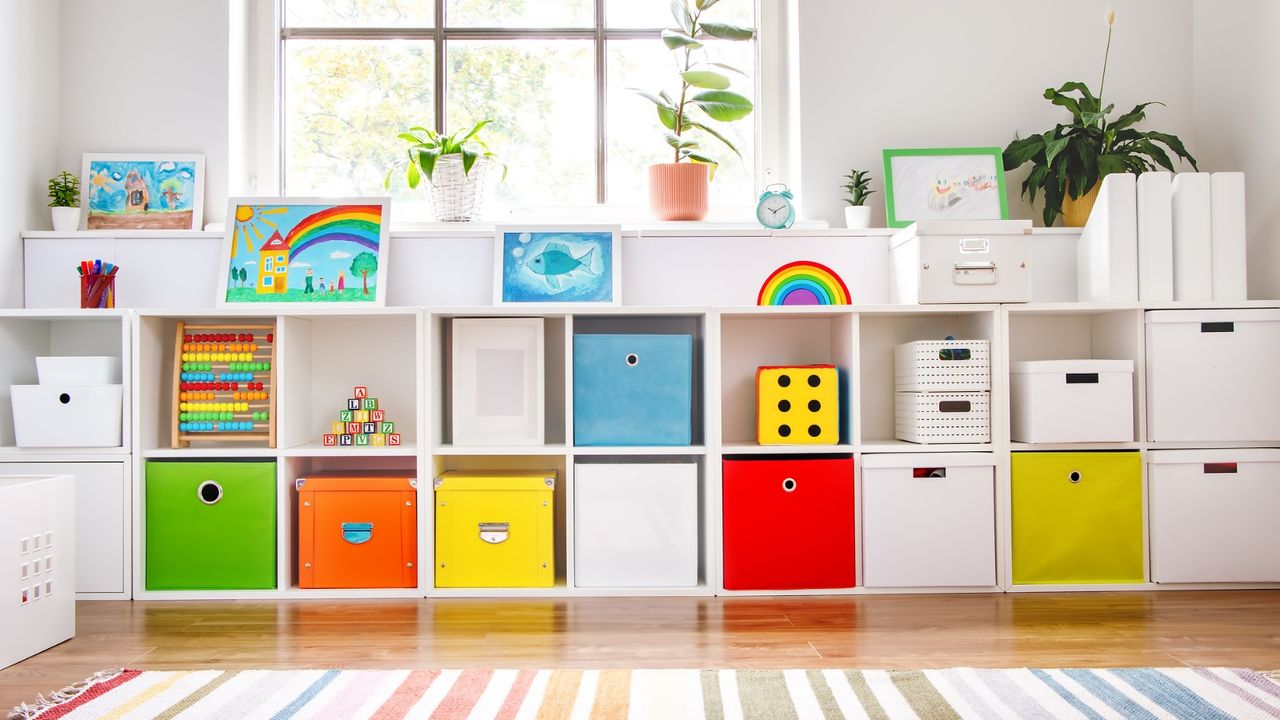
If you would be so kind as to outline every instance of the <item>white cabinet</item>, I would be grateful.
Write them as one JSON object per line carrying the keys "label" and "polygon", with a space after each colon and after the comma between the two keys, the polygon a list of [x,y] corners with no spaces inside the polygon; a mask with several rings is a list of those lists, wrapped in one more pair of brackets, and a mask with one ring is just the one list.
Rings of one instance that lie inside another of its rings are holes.
{"label": "white cabinet", "polygon": [[1280,523],[1276,519],[1276,509],[1280,507],[1280,449],[1235,449],[1227,450],[1198,450],[1154,451],[1148,454],[1152,565],[1152,580],[1159,583],[1198,582],[1280,582]]}
{"label": "white cabinet", "polygon": [[698,559],[699,553],[697,464],[689,463],[594,464],[578,463],[574,470],[574,561],[575,585],[579,587],[692,587],[698,585]]}
{"label": "white cabinet", "polygon": [[996,585],[995,554],[994,455],[987,454],[923,453],[868,455],[862,457],[863,583],[866,587],[987,587]]}
{"label": "white cabinet", "polygon": [[77,558],[70,546],[76,530],[72,511],[74,488],[71,478],[65,475],[16,476],[13,469],[0,466],[0,670],[72,637],[75,632],[75,600],[67,581],[74,572]]}
{"label": "white cabinet", "polygon": [[1187,441],[1216,441],[1239,442],[1280,440],[1280,373],[1275,372],[1275,359],[1280,356],[1280,309],[1246,309],[1238,310],[1154,311],[1146,313],[1149,439],[1158,442]]}
{"label": "white cabinet", "polygon": [[118,594],[127,592],[126,576],[130,533],[127,464],[122,462],[0,463],[0,474],[71,475],[75,477],[76,554],[77,564],[75,589],[77,593]]}

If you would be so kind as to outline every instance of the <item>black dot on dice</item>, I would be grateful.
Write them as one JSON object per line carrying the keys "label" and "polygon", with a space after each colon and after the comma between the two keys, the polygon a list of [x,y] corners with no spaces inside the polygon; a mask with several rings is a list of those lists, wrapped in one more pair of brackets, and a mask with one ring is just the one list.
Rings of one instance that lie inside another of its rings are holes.
{"label": "black dot on dice", "polygon": [[779,426],[778,431],[779,436],[784,437],[788,437],[791,433],[791,429],[789,425],[784,424]]}
{"label": "black dot on dice", "polygon": [[817,399],[813,400],[810,400],[808,404],[808,408],[810,412],[818,412],[821,408],[821,403]]}
{"label": "black dot on dice", "polygon": [[787,375],[780,375],[778,378],[778,385],[783,388],[788,387],[791,383],[791,378]]}
{"label": "black dot on dice", "polygon": [[779,411],[784,412],[788,412],[791,408],[791,404],[787,399],[783,399],[778,402],[778,407]]}
{"label": "black dot on dice", "polygon": [[821,433],[821,428],[817,425],[810,425],[808,428],[808,434],[812,437],[818,437]]}
{"label": "black dot on dice", "polygon": [[808,383],[810,387],[819,387],[821,380],[817,374],[813,374],[808,377]]}

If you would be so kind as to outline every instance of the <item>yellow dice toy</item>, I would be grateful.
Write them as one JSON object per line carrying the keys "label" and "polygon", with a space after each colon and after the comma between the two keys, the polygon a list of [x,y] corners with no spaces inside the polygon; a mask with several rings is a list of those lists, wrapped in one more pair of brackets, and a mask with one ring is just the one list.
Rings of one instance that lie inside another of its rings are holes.
{"label": "yellow dice toy", "polygon": [[762,445],[834,445],[839,443],[840,430],[839,413],[839,375],[834,365],[811,365],[807,366],[771,366],[759,367],[756,374],[757,396],[757,442]]}

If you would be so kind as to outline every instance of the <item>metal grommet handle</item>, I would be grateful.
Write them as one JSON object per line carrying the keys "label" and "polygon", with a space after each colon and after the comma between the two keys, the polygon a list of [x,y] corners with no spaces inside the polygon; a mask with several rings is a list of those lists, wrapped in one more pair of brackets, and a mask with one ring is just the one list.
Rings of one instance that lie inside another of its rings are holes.
{"label": "metal grommet handle", "polygon": [[198,485],[197,495],[202,503],[208,505],[214,505],[222,500],[224,493],[222,486],[214,480],[207,480]]}
{"label": "metal grommet handle", "polygon": [[1074,484],[1078,484],[1081,480],[1081,472],[1074,470],[1069,473],[1068,478],[1070,482]]}
{"label": "metal grommet handle", "polygon": [[67,393],[61,393],[59,396],[59,402],[64,405],[69,404],[71,400],[71,396]]}
{"label": "metal grommet handle", "polygon": [[633,367],[639,364],[639,355],[635,353],[631,353],[625,356],[625,361],[627,365]]}
{"label": "metal grommet handle", "polygon": [[789,477],[782,480],[782,487],[784,491],[789,493],[796,491],[797,483],[795,479]]}

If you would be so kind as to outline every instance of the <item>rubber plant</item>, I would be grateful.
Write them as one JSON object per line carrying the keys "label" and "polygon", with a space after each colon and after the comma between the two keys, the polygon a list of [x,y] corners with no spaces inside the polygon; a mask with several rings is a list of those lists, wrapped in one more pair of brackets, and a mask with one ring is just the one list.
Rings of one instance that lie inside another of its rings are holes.
{"label": "rubber plant", "polygon": [[659,120],[665,129],[664,140],[674,153],[674,162],[689,161],[710,164],[713,172],[717,163],[704,149],[708,139],[716,141],[740,156],[738,149],[714,124],[738,121],[753,112],[753,104],[747,97],[730,89],[732,81],[728,73],[746,77],[741,71],[726,64],[711,61],[706,52],[707,43],[714,40],[729,41],[747,41],[754,37],[754,30],[725,23],[706,20],[702,16],[721,0],[681,0],[671,0],[671,10],[677,26],[662,31],[662,40],[675,57],[680,82],[678,92],[671,94],[664,89],[655,93],[633,88],[637,93],[656,105]]}
{"label": "rubber plant", "polygon": [[1077,199],[1087,194],[1108,174],[1128,172],[1135,174],[1160,168],[1175,171],[1170,153],[1198,169],[1194,159],[1176,135],[1136,128],[1146,117],[1146,108],[1164,103],[1142,102],[1128,112],[1113,119],[1108,118],[1115,108],[1114,104],[1103,105],[1103,93],[1115,14],[1107,13],[1108,35],[1099,92],[1096,97],[1084,82],[1069,82],[1056,89],[1047,88],[1042,97],[1070,112],[1071,122],[1057,124],[1052,130],[1012,141],[1003,152],[1004,170],[1009,171],[1031,162],[1031,171],[1022,184],[1022,193],[1034,204],[1038,192],[1044,195],[1043,219],[1045,226],[1051,226],[1059,215],[1065,198]]}
{"label": "rubber plant", "polygon": [[479,122],[472,127],[449,135],[444,135],[422,126],[416,126],[398,134],[398,138],[409,144],[406,150],[407,160],[399,162],[389,170],[384,179],[384,187],[389,188],[392,175],[401,165],[405,166],[406,180],[410,188],[417,188],[424,175],[430,183],[439,159],[452,155],[460,155],[464,174],[468,176],[476,162],[483,158],[493,162],[502,168],[502,180],[506,177],[507,167],[488,147],[478,134],[491,120],[486,119]]}

